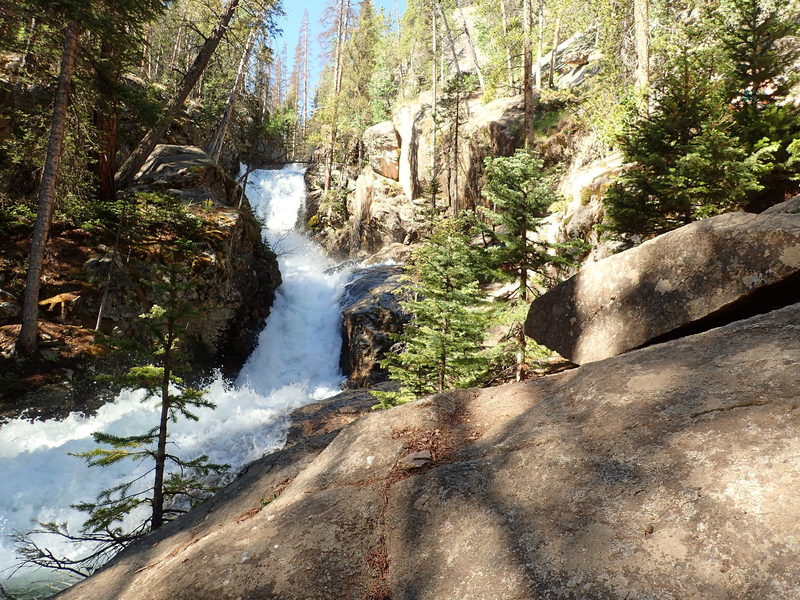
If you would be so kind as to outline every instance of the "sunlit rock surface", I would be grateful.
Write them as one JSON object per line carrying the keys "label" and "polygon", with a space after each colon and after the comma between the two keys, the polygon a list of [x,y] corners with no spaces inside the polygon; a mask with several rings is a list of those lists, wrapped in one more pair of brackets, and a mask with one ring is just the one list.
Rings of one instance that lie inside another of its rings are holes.
{"label": "sunlit rock surface", "polygon": [[246,474],[210,502],[136,545],[99,573],[59,597],[63,599],[165,600],[206,598],[315,599],[411,598],[428,599],[552,598],[585,599],[662,598],[768,598],[787,600],[800,597],[800,463],[800,377],[800,304],[534,381],[495,388],[448,393],[388,411],[369,414],[346,428],[323,450],[333,434],[311,438],[252,464]]}
{"label": "sunlit rock surface", "polygon": [[681,328],[695,326],[700,330],[729,321],[744,314],[752,314],[800,300],[800,216],[791,214],[763,214],[729,213],[693,223],[653,239],[639,246],[596,263],[585,265],[578,274],[532,302],[525,326],[529,336],[575,363],[581,364],[614,356],[665,336],[684,332]]}

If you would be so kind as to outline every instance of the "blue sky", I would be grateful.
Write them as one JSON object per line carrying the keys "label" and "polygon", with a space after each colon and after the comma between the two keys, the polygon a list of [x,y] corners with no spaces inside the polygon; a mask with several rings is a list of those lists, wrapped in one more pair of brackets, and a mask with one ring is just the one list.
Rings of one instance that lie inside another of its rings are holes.
{"label": "blue sky", "polygon": [[[285,16],[278,19],[278,25],[283,31],[281,38],[277,40],[276,47],[279,51],[286,42],[289,69],[293,58],[294,50],[297,43],[300,25],[304,11],[308,9],[309,15],[311,35],[310,34],[311,43],[309,55],[311,83],[313,88],[316,83],[318,73],[321,68],[321,61],[319,56],[321,52],[317,39],[321,29],[320,21],[329,0],[282,0]],[[397,10],[401,15],[405,8],[406,0],[372,0],[377,9],[382,8],[393,14]],[[359,0],[350,0],[353,4],[357,5]]]}

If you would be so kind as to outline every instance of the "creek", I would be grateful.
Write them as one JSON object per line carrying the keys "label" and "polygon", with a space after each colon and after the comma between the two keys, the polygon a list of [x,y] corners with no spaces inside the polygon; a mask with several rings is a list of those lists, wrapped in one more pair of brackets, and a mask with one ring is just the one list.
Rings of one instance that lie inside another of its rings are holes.
{"label": "creek", "polygon": [[[279,170],[257,170],[250,174],[246,191],[254,211],[264,224],[263,236],[278,255],[283,280],[257,347],[233,383],[216,376],[208,383],[206,397],[218,407],[197,411],[199,422],[180,420],[170,427],[171,452],[187,460],[206,453],[212,462],[230,464],[231,479],[245,464],[283,446],[291,412],[301,406],[337,393],[343,381],[339,365],[341,341],[339,299],[351,273],[347,269],[339,270],[317,245],[295,228],[305,208],[304,166],[290,164]],[[65,523],[76,532],[87,516],[69,505],[92,500],[102,490],[136,478],[148,470],[149,465],[123,462],[106,468],[88,468],[83,460],[70,455],[93,448],[92,432],[99,431],[122,436],[146,432],[158,423],[157,401],[143,401],[143,392],[127,389],[92,415],[73,413],[63,420],[29,421],[23,418],[8,422],[0,428],[0,585],[22,597],[36,598],[66,585],[67,576],[28,568],[16,571],[11,580],[5,580],[18,561],[10,534],[35,528],[38,522]],[[76,558],[88,551],[50,535],[36,540],[57,553]],[[126,526],[146,517],[146,512],[134,513]]]}

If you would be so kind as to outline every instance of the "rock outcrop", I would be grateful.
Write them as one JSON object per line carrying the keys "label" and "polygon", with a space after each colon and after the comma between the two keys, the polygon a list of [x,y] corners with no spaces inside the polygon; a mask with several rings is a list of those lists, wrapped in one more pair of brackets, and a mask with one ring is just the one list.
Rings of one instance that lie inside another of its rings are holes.
{"label": "rock outcrop", "polygon": [[400,306],[397,292],[402,289],[402,268],[398,266],[375,266],[355,272],[341,299],[343,339],[341,361],[342,372],[348,377],[348,385],[355,387],[367,387],[387,379],[389,373],[378,364],[394,343],[389,335],[399,333],[410,317]]}
{"label": "rock outcrop", "polygon": [[417,205],[404,195],[399,184],[391,179],[377,174],[370,168],[365,168],[356,181],[356,187],[351,209],[352,214],[351,223],[350,257],[363,257],[374,253],[391,243],[409,243],[417,238],[421,223],[417,217]]}
{"label": "rock outcrop", "polygon": [[729,213],[693,223],[648,241],[639,246],[596,263],[587,265],[577,274],[532,302],[525,326],[527,335],[577,364],[608,358],[667,336],[686,332],[687,326],[700,330],[732,320],[732,314],[741,318],[742,311],[752,314],[800,300],[800,216],[789,214],[763,214]]}
{"label": "rock outcrop", "polygon": [[[254,348],[271,307],[275,291],[281,282],[276,256],[263,244],[260,230],[240,187],[215,164],[201,149],[191,146],[158,145],[142,169],[130,191],[167,193],[178,198],[202,219],[207,234],[193,266],[196,307],[205,312],[202,321],[189,333],[197,342],[194,346],[197,360],[208,366],[219,366],[229,374],[236,373]],[[105,315],[110,327],[126,327],[152,299],[138,297],[132,291],[138,284],[122,267],[106,300],[107,308]],[[112,251],[103,256],[89,260],[84,269],[96,279],[104,261],[120,260]],[[96,314],[94,296],[86,296],[81,308],[90,314]]]}
{"label": "rock outcrop", "polygon": [[[460,128],[458,155],[459,169],[452,176],[453,194],[466,206],[480,205],[480,191],[484,159],[488,156],[511,155],[521,142],[522,96],[503,98],[484,104],[478,96],[468,100],[468,117]],[[433,130],[431,112],[432,99],[429,94],[422,94],[417,100],[402,106],[396,111],[393,122],[401,142],[399,172],[399,179],[406,197],[414,199],[419,197],[432,178],[433,163],[431,153]],[[445,173],[440,173],[440,188],[444,190],[448,184]]]}
{"label": "rock outcrop", "polygon": [[[100,328],[105,333],[115,332],[130,338],[137,338],[136,317],[162,301],[162,292],[147,283],[157,280],[163,259],[158,243],[132,244],[123,231],[120,239],[103,229],[84,229],[54,230],[48,242],[42,289],[43,304],[40,310],[43,364],[16,370],[19,385],[0,388],[0,401],[11,399],[16,410],[37,406],[37,414],[53,417],[63,411],[95,409],[102,401],[97,397],[92,369],[104,369],[101,347],[95,346],[95,326],[101,313]],[[260,229],[239,186],[197,147],[158,145],[131,188],[121,194],[154,193],[176,197],[199,219],[190,266],[178,276],[191,281],[189,300],[203,315],[189,331],[190,355],[195,374],[217,366],[230,375],[237,371],[256,344],[280,280],[276,257],[262,242]],[[9,239],[0,253],[0,371],[13,360],[10,356],[19,328],[19,304],[25,280],[14,275],[13,265],[23,263],[30,239],[23,230],[17,240]],[[65,391],[62,401],[51,403],[51,411],[39,412],[40,396],[33,389],[45,385]]]}
{"label": "rock outcrop", "polygon": [[339,431],[365,414],[369,413],[377,401],[370,391],[386,391],[398,388],[395,384],[385,382],[374,385],[367,389],[353,389],[344,391],[336,395],[314,403],[303,406],[293,411],[290,417],[291,422],[286,441],[286,446],[290,446],[300,443],[306,443],[312,438]]}
{"label": "rock outcrop", "polygon": [[800,304],[686,338],[657,345],[541,379],[479,391],[461,390],[363,417],[339,433],[314,437],[253,463],[242,476],[212,500],[128,549],[104,569],[59,596],[61,600],[174,600],[202,598],[241,598],[318,600],[380,598],[442,600],[557,598],[585,600],[678,598],[791,600],[800,596],[800,504],[800,433],[800,377]]}
{"label": "rock outcrop", "polygon": [[393,114],[392,122],[397,132],[401,142],[399,162],[399,181],[407,198],[412,199],[419,197],[423,190],[424,184],[432,179],[433,163],[430,148],[433,123],[432,94],[424,93],[414,101],[405,104],[396,109]]}
{"label": "rock outcrop", "polygon": [[390,120],[374,125],[366,130],[363,135],[363,141],[370,165],[374,172],[387,178],[399,181],[400,137]]}

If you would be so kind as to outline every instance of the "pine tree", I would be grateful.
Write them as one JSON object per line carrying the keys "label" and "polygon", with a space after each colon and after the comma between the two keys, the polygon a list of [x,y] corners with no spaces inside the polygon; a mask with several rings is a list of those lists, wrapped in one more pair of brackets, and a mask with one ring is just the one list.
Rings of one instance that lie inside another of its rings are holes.
{"label": "pine tree", "polygon": [[[542,161],[526,150],[519,150],[511,157],[487,158],[485,162],[487,180],[483,193],[495,209],[484,211],[496,227],[493,233],[499,243],[492,260],[503,278],[517,283],[517,293],[512,302],[511,313],[521,313],[515,307],[527,307],[528,295],[536,292],[537,288],[530,284],[535,277],[540,285],[554,279],[553,274],[558,268],[574,264],[571,256],[583,248],[577,244],[566,244],[554,245],[535,237],[549,211],[549,207],[560,198],[555,190],[555,178],[547,174]],[[517,380],[525,379],[527,340],[520,320],[513,327],[515,335],[516,373]]]}
{"label": "pine tree", "polygon": [[798,80],[798,74],[790,69],[800,56],[800,49],[789,37],[800,34],[798,7],[788,3],[775,3],[765,0],[723,0],[714,15],[725,62],[723,71],[726,88],[726,98],[734,107],[734,131],[748,151],[753,152],[770,144],[775,144],[774,167],[759,179],[765,190],[754,197],[764,206],[782,200],[785,192],[794,186],[790,181],[793,174],[800,172],[788,162],[788,145],[800,135],[800,108],[785,100],[791,88]]}
{"label": "pine tree", "polygon": [[651,91],[655,106],[649,115],[645,109],[633,109],[620,144],[628,166],[608,191],[604,200],[608,228],[619,233],[655,235],[740,205],[750,192],[761,189],[757,178],[771,167],[769,160],[774,147],[766,147],[749,154],[734,135],[734,124],[713,76],[714,70],[703,57],[684,47],[666,68],[665,73]]}
{"label": "pine tree", "polygon": [[468,231],[465,221],[460,219],[443,219],[435,228],[430,238],[413,253],[413,259],[406,276],[408,296],[400,302],[403,309],[413,315],[411,321],[395,339],[402,344],[402,351],[388,356],[381,364],[389,370],[391,380],[399,382],[399,390],[395,392],[373,393],[381,402],[376,406],[385,408],[448,389],[473,385],[485,370],[486,364],[481,354],[487,317],[483,309],[484,299],[476,279],[481,266],[474,250],[470,245]]}
{"label": "pine tree", "polygon": [[[115,337],[105,341],[127,360],[137,363],[120,375],[99,377],[101,381],[126,388],[144,391],[143,403],[156,400],[160,419],[150,430],[136,435],[120,436],[99,432],[92,434],[99,447],[74,455],[85,460],[90,467],[106,467],[124,461],[149,464],[148,470],[132,479],[100,492],[96,498],[72,506],[89,514],[79,533],[70,531],[62,523],[41,523],[39,529],[15,535],[17,550],[24,564],[69,571],[85,577],[119,551],[150,531],[155,530],[216,490],[215,480],[226,471],[227,465],[211,463],[206,455],[187,460],[168,452],[169,424],[181,418],[197,421],[198,417],[193,411],[199,408],[214,408],[214,404],[204,397],[204,392],[187,385],[180,375],[189,365],[183,350],[189,328],[202,317],[194,307],[195,285],[191,277],[191,265],[199,232],[199,221],[186,211],[179,199],[142,193],[139,202],[146,203],[147,210],[130,228],[130,233],[144,243],[152,243],[153,227],[157,226],[160,260],[151,266],[154,277],[148,282],[160,303],[138,317],[136,325],[137,339]],[[73,542],[89,544],[90,551],[78,560],[58,557],[50,550],[39,546],[35,539],[42,533],[57,535]],[[142,506],[149,508],[149,515],[130,528],[122,526],[127,517]]]}

